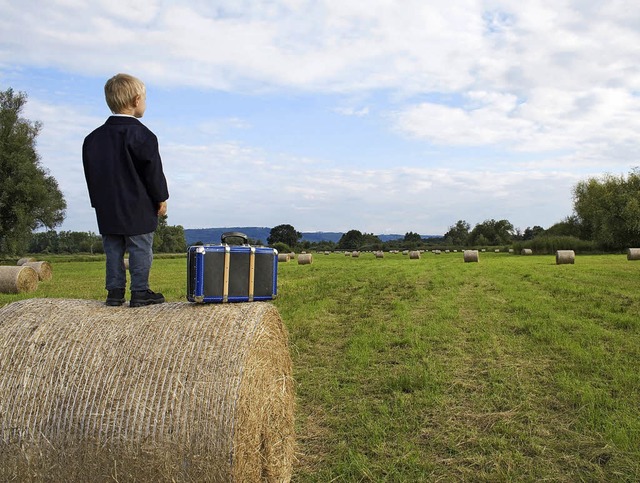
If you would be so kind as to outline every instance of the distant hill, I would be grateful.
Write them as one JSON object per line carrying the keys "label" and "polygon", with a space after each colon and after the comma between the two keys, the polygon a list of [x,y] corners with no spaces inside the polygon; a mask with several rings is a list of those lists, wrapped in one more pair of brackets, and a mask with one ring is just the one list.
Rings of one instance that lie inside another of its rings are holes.
{"label": "distant hill", "polygon": [[[223,227],[221,228],[211,228],[189,229],[184,230],[187,244],[191,245],[197,242],[201,242],[207,244],[216,244],[220,243],[221,235],[226,232],[240,232],[246,234],[250,239],[259,240],[262,244],[266,244],[271,231],[271,227]],[[344,232],[302,232],[302,241],[308,241],[312,243],[324,241],[331,241],[337,244]],[[378,236],[382,242],[404,238],[404,235],[396,234],[382,234]],[[438,235],[422,235],[423,238],[430,238],[435,237]]]}

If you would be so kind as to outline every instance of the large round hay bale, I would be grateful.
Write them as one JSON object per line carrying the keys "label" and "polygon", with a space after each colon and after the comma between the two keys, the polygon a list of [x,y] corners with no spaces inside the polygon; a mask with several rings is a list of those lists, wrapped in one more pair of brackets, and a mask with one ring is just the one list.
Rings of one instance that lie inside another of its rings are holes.
{"label": "large round hay bale", "polygon": [[23,257],[18,260],[16,265],[19,266],[21,266],[29,262],[33,262],[37,261],[36,258],[30,257]]}
{"label": "large round hay bale", "polygon": [[479,254],[478,250],[464,250],[463,252],[463,256],[464,262],[479,262]]}
{"label": "large round hay bale", "polygon": [[560,265],[561,264],[575,264],[575,252],[572,250],[556,250],[556,264]]}
{"label": "large round hay bale", "polygon": [[420,253],[419,251],[410,251],[409,256],[410,259],[419,259],[421,258]]}
{"label": "large round hay bale", "polygon": [[57,299],[32,299],[11,303],[0,310],[0,379],[0,429],[2,449],[0,453],[0,481],[190,481],[277,482],[290,480],[294,455],[294,394],[287,334],[276,308],[270,303],[214,304],[169,303],[133,309],[126,307],[108,307],[97,301]]}
{"label": "large round hay bale", "polygon": [[50,263],[46,261],[39,261],[35,262],[27,262],[22,266],[28,266],[34,269],[36,272],[40,281],[47,281],[52,279],[52,267]]}
{"label": "large round hay bale", "polygon": [[351,257],[355,258],[359,258],[360,254],[360,252],[358,251],[352,251],[351,253]]}
{"label": "large round hay bale", "polygon": [[374,254],[375,258],[380,259],[384,258],[384,252],[382,251],[375,251]]}
{"label": "large round hay bale", "polygon": [[278,262],[289,262],[290,260],[290,254],[288,253],[279,253],[278,256]]}
{"label": "large round hay bale", "polygon": [[298,264],[301,265],[312,264],[313,260],[312,254],[300,254],[298,257]]}
{"label": "large round hay bale", "polygon": [[532,249],[526,248],[525,248],[521,250],[521,255],[532,255],[533,253]]}
{"label": "large round hay bale", "polygon": [[627,253],[627,260],[640,260],[640,248],[628,248]]}
{"label": "large round hay bale", "polygon": [[0,293],[14,293],[31,292],[37,289],[39,279],[36,270],[31,267],[23,265],[18,266],[0,266]]}

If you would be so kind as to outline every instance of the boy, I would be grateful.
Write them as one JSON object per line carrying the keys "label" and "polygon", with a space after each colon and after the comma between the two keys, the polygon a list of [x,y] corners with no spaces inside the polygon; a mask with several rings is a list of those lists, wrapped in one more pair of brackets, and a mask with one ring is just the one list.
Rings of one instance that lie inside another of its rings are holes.
{"label": "boy", "polygon": [[118,74],[106,82],[104,89],[107,104],[113,114],[104,123],[85,138],[82,151],[84,171],[92,207],[95,208],[99,231],[102,236],[106,260],[106,288],[108,292],[106,306],[121,306],[125,301],[126,273],[124,263],[125,249],[129,252],[130,288],[131,292],[130,308],[165,302],[163,295],[150,290],[148,280],[153,257],[152,247],[159,216],[165,216],[167,209],[166,201],[169,196],[158,147],[157,137],[139,121],[146,109],[146,87],[138,78],[125,74]]}

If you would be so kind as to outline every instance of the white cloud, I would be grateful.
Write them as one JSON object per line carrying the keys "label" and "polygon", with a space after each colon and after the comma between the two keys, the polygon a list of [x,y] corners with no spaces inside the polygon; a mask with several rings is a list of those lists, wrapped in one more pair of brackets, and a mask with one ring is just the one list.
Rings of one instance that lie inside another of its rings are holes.
{"label": "white cloud", "polygon": [[[203,97],[218,89],[258,96],[307,95],[329,100],[334,112],[349,117],[349,130],[374,125],[408,137],[393,141],[406,150],[386,162],[377,158],[374,169],[362,169],[341,159],[319,159],[304,152],[281,152],[264,139],[250,136],[258,128],[250,113],[216,112],[174,126],[169,118],[159,120],[162,152],[170,178],[172,221],[189,227],[231,224],[276,224],[294,217],[298,229],[422,230],[421,225],[442,231],[461,217],[475,223],[489,217],[510,219],[514,224],[551,224],[570,213],[570,188],[581,176],[604,171],[623,171],[636,163],[640,125],[640,10],[623,1],[593,2],[578,0],[518,0],[408,1],[282,0],[258,2],[248,0],[186,1],[150,0],[31,0],[22,3],[0,0],[0,79],[29,74],[31,69],[51,69],[69,76],[105,77],[124,70],[140,76],[148,85],[185,89],[195,86]],[[103,121],[85,113],[96,109],[58,104],[42,90],[28,102],[28,117],[45,121],[39,144],[44,163],[60,181],[77,225],[88,223],[84,182],[78,169],[83,135]],[[457,153],[468,147],[469,163],[447,164],[447,146]],[[416,143],[438,146],[438,155],[416,156]],[[408,166],[401,161],[405,155],[421,159]],[[233,128],[240,140],[230,141],[228,128]],[[477,162],[473,150],[486,150]],[[491,160],[499,151],[501,163]],[[359,146],[346,145],[355,154]]]}

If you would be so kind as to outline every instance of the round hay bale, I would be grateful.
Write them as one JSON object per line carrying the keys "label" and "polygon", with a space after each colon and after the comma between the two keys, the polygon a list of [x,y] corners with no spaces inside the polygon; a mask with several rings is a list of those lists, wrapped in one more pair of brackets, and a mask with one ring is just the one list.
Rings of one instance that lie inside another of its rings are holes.
{"label": "round hay bale", "polygon": [[123,260],[125,269],[128,270],[129,268],[129,258],[126,258]]}
{"label": "round hay bale", "polygon": [[640,248],[628,248],[627,253],[627,260],[640,260]]}
{"label": "round hay bale", "polygon": [[34,268],[29,266],[22,265],[20,266],[0,266],[0,293],[16,293],[31,292],[36,290],[39,281],[38,274]]}
{"label": "round hay bale", "polygon": [[300,254],[298,257],[298,264],[301,265],[312,264],[313,260],[312,254]]}
{"label": "round hay bale", "polygon": [[290,254],[288,253],[279,253],[278,256],[278,262],[289,262],[290,260]]}
{"label": "round hay bale", "polygon": [[556,250],[556,265],[567,264],[575,264],[575,252],[572,250]]}
{"label": "round hay bale", "polygon": [[36,258],[30,257],[23,257],[18,260],[16,265],[19,266],[21,266],[29,262],[33,262],[37,261]]}
{"label": "round hay bale", "polygon": [[287,333],[276,308],[268,303],[234,304],[208,304],[170,303],[138,308],[108,307],[97,301],[58,299],[32,299],[12,303],[0,309],[0,346],[12,349],[0,351],[0,420],[2,439],[0,470],[1,481],[190,481],[277,482],[290,480],[294,455],[294,393]]}
{"label": "round hay bale", "polygon": [[409,259],[419,259],[421,258],[420,253],[419,251],[411,251],[409,254]]}
{"label": "round hay bale", "polygon": [[532,255],[533,253],[532,249],[524,248],[526,249],[522,249],[521,254],[522,255]]}
{"label": "round hay bale", "polygon": [[374,254],[377,259],[381,259],[384,258],[384,252],[382,251],[376,251]]}
{"label": "round hay bale", "polygon": [[478,250],[464,250],[463,253],[464,262],[479,262],[479,254]]}
{"label": "round hay bale", "polygon": [[47,281],[52,279],[52,267],[50,263],[46,261],[40,261],[36,262],[27,262],[22,266],[28,266],[34,269],[36,272],[40,281]]}
{"label": "round hay bale", "polygon": [[351,252],[351,257],[355,258],[359,258],[360,254],[360,252],[358,251],[355,251]]}

